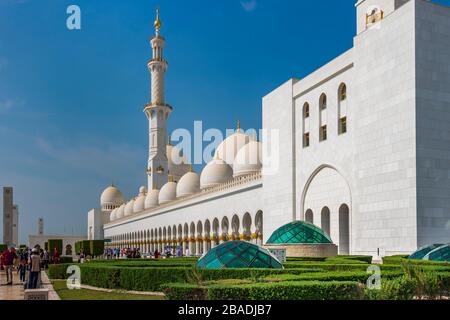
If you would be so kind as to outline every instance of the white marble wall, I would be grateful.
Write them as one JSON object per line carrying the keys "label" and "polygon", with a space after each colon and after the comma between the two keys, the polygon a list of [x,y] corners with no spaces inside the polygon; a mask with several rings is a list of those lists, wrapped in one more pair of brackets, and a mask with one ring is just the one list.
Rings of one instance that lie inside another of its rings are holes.
{"label": "white marble wall", "polygon": [[449,62],[450,54],[450,8],[417,0],[416,7],[416,78],[417,95],[416,99],[417,143],[416,147],[417,157],[417,208],[418,212],[417,223],[418,246],[434,243],[450,243],[450,66]]}

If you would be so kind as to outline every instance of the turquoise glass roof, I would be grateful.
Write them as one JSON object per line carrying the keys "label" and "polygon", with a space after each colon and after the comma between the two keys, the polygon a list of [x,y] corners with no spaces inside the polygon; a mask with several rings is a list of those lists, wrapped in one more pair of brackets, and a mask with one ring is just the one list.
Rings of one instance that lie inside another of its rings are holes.
{"label": "turquoise glass roof", "polygon": [[197,267],[204,269],[235,268],[283,268],[282,264],[267,250],[256,245],[245,241],[228,241],[230,242],[225,242],[218,246],[213,248],[197,262]]}
{"label": "turquoise glass roof", "polygon": [[421,260],[429,253],[435,249],[443,245],[441,244],[435,244],[431,245],[425,246],[419,249],[407,258],[410,259],[417,260]]}
{"label": "turquoise glass roof", "polygon": [[449,244],[438,247],[429,253],[423,258],[424,260],[439,261],[450,261],[450,244]]}
{"label": "turquoise glass roof", "polygon": [[322,230],[316,226],[308,222],[304,221],[296,221],[285,225],[276,230],[272,235],[267,242],[267,244],[331,244],[332,242],[331,237]]}

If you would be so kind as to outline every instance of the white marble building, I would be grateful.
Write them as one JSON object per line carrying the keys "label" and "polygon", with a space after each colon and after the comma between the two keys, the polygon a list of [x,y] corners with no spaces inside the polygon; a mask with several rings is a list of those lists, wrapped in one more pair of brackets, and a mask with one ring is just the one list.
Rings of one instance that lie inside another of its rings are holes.
{"label": "white marble building", "polygon": [[[152,78],[152,101],[144,110],[149,120],[149,135],[148,188],[141,187],[137,196],[127,202],[116,187],[107,188],[101,196],[101,208],[89,212],[88,238],[110,238],[115,246],[140,246],[145,251],[160,249],[166,244],[178,244],[198,255],[224,240],[241,239],[264,243],[276,228],[294,220],[308,220],[319,226],[331,235],[341,254],[358,254],[385,255],[409,253],[426,244],[450,242],[450,63],[450,8],[422,0],[360,0],[356,3],[357,17],[357,32],[351,49],[303,79],[291,79],[263,98],[263,130],[279,129],[280,141],[264,141],[263,145],[238,130],[218,148],[215,159],[204,168],[201,175],[191,172],[185,162],[180,166],[174,164],[174,154],[168,151],[165,141],[167,120],[173,109],[164,101],[164,77],[167,67],[163,52],[165,42],[159,32],[161,25],[159,18],[155,21],[156,35],[152,41],[153,58],[148,65]],[[279,142],[279,169],[276,174],[268,173],[261,149]]]}

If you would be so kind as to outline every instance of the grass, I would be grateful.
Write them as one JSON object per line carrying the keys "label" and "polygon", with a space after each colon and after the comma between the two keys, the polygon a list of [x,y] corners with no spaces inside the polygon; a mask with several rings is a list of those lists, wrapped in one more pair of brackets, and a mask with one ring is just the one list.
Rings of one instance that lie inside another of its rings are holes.
{"label": "grass", "polygon": [[58,294],[61,300],[164,300],[164,297],[160,296],[156,296],[136,295],[119,292],[105,292],[90,290],[83,289],[75,290],[69,290],[66,285],[66,280],[53,280],[52,283],[55,290]]}

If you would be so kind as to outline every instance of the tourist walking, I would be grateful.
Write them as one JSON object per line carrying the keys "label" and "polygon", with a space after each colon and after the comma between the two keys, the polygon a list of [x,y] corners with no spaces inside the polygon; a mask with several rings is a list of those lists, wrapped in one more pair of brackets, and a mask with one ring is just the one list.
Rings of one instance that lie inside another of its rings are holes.
{"label": "tourist walking", "polygon": [[11,247],[4,255],[4,260],[3,262],[5,267],[7,280],[7,285],[12,285],[13,283],[13,273],[12,273],[15,260],[18,258],[13,247]]}
{"label": "tourist walking", "polygon": [[39,253],[37,249],[32,249],[32,254],[30,260],[30,273],[28,289],[36,289],[38,285],[38,282],[39,274],[41,270],[40,268],[41,260]]}

